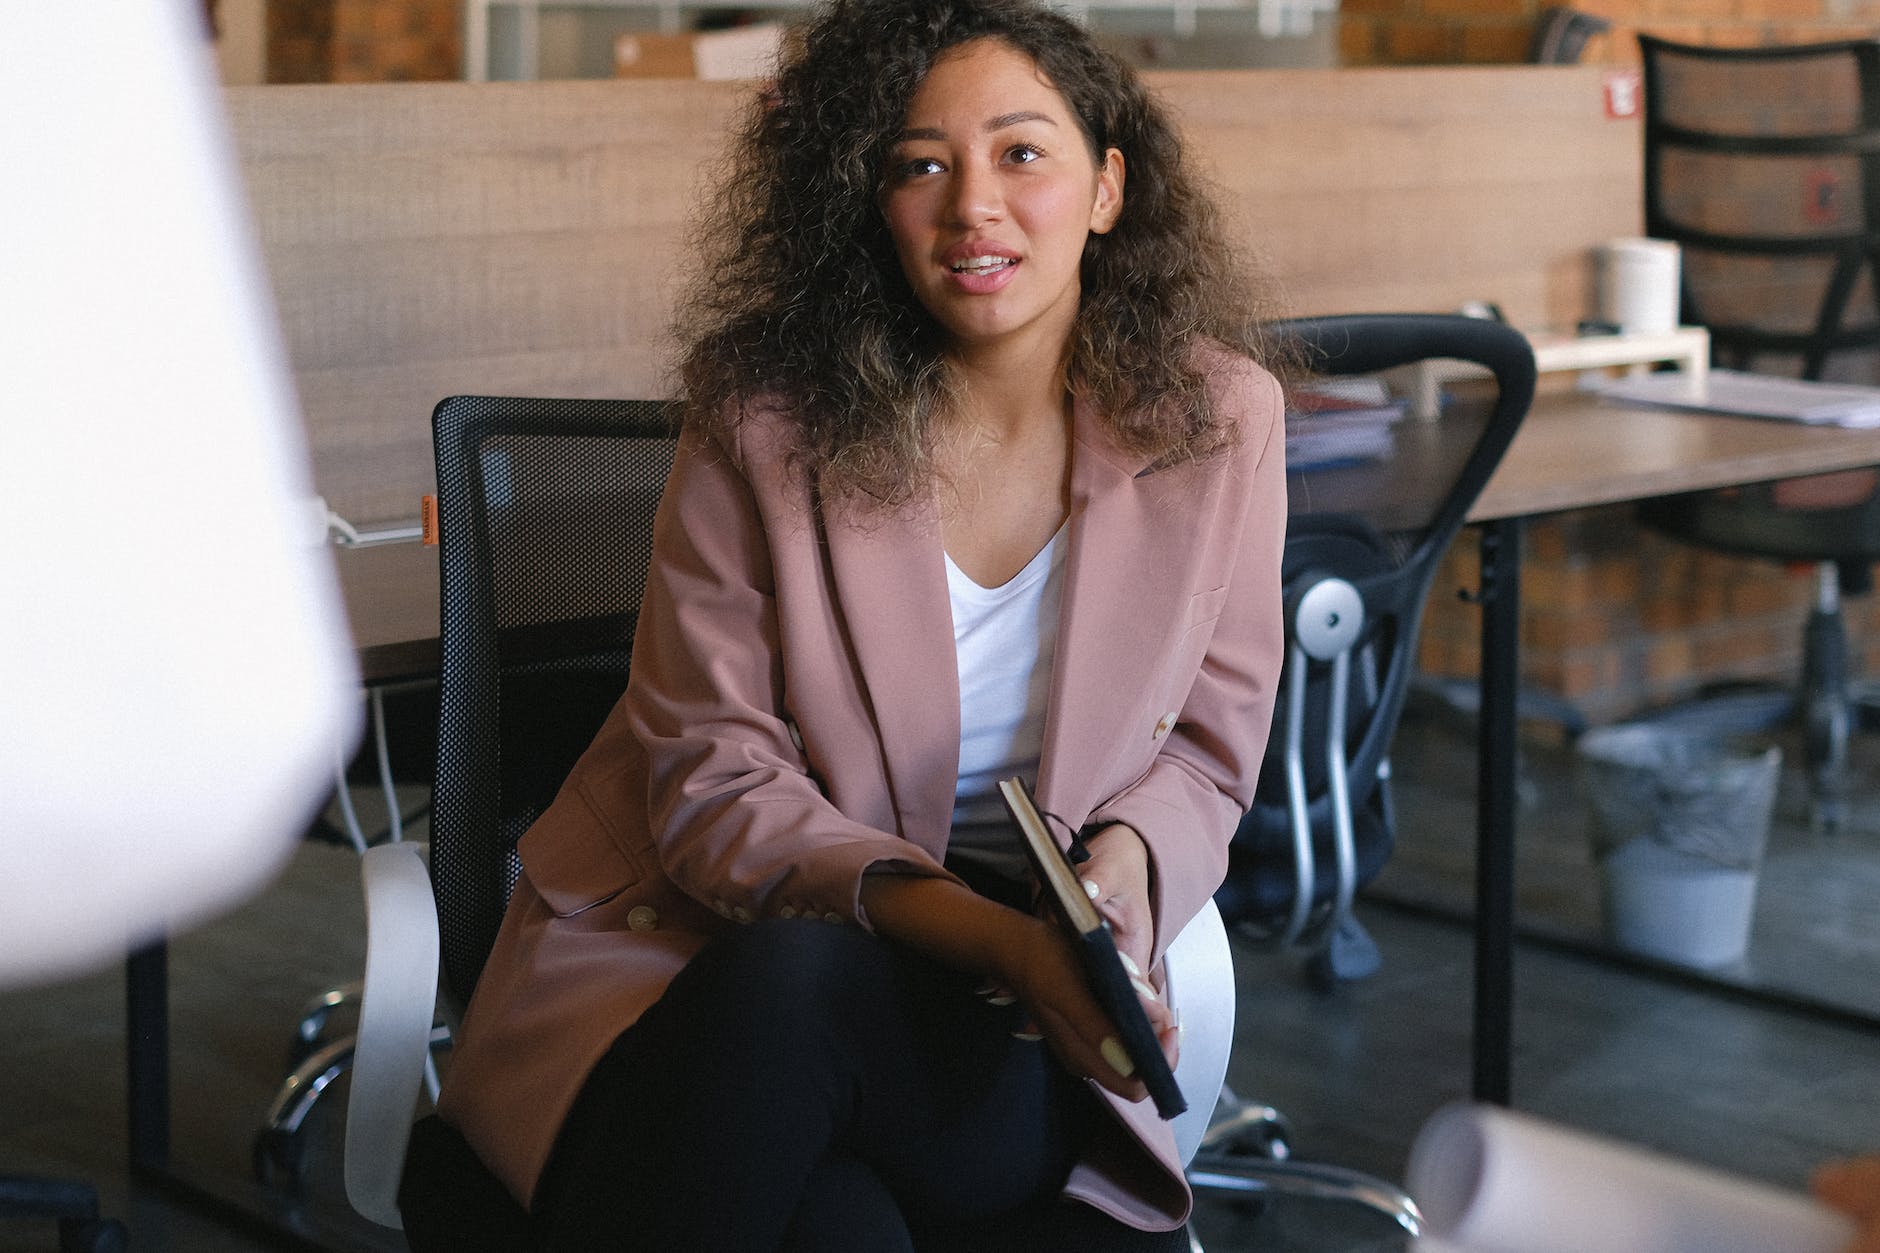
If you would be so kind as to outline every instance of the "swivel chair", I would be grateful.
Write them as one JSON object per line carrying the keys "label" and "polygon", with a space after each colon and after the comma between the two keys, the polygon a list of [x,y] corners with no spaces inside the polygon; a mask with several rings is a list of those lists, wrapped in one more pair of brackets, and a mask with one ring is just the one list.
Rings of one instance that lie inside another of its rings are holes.
{"label": "swivel chair", "polygon": [[[1645,93],[1644,172],[1646,231],[1683,249],[1682,319],[1708,327],[1718,364],[1792,372],[1818,380],[1836,355],[1880,350],[1880,306],[1876,305],[1875,257],[1880,247],[1880,41],[1863,40],[1784,47],[1730,49],[1686,46],[1641,34]],[[1780,483],[1681,495],[1645,503],[1639,515],[1651,527],[1686,542],[1735,554],[1816,564],[1816,602],[1805,626],[1802,705],[1812,821],[1824,830],[1845,822],[1847,751],[1856,705],[1850,697],[1842,596],[1871,591],[1871,565],[1880,555],[1880,472],[1856,471]]]}
{"label": "swivel chair", "polygon": [[[650,549],[651,519],[674,449],[665,406],[647,402],[515,400],[455,396],[434,414],[441,526],[442,640],[438,757],[429,868],[411,843],[379,845],[364,853],[369,948],[347,1120],[344,1174],[349,1198],[363,1217],[405,1228],[414,1248],[513,1249],[527,1244],[526,1217],[454,1133],[431,1117],[411,1126],[427,1047],[445,1035],[475,986],[517,875],[514,843],[546,805],[626,684],[631,633]],[[1221,1089],[1232,1041],[1234,988],[1227,934],[1211,906],[1173,942],[1166,960],[1171,995],[1182,1010],[1188,1035],[1177,1079],[1196,1101],[1173,1129],[1184,1157],[1194,1157],[1209,1133],[1213,1094]],[[1332,1167],[1284,1164],[1251,1183],[1229,1179],[1236,1164],[1223,1158],[1210,1167],[1222,1189],[1364,1199],[1414,1230],[1416,1207],[1391,1185]],[[398,1207],[401,1177],[420,1183],[425,1203]]]}
{"label": "swivel chair", "polygon": [[[433,415],[440,522],[441,644],[439,727],[428,872],[411,844],[384,844],[366,854],[368,953],[347,1120],[346,1185],[356,1209],[376,1222],[399,1227],[397,1196],[424,1057],[449,1031],[476,985],[518,873],[514,844],[546,805],[625,687],[633,630],[651,548],[652,520],[676,446],[669,408],[657,402],[459,397],[440,402]],[[520,1212],[452,1137],[428,1122],[410,1147],[412,1175],[434,1180],[458,1213],[450,1229],[476,1231],[492,1249],[520,1247]]]}
{"label": "swivel chair", "polygon": [[[1230,928],[1245,940],[1304,953],[1314,980],[1322,986],[1372,973],[1382,958],[1351,910],[1356,892],[1382,869],[1395,843],[1388,753],[1415,666],[1420,618],[1439,562],[1512,439],[1532,399],[1536,373],[1526,338],[1499,322],[1450,315],[1382,314],[1317,318],[1275,324],[1274,334],[1293,343],[1303,366],[1330,376],[1371,374],[1428,359],[1455,359],[1479,365],[1493,380],[1493,395],[1452,395],[1434,419],[1405,418],[1393,427],[1390,453],[1331,471],[1302,469],[1289,472],[1289,527],[1282,562],[1287,653],[1275,718],[1253,805],[1234,836],[1226,879],[1215,897]],[[1195,1162],[1201,1173],[1223,1166],[1244,1181],[1285,1166],[1294,1151],[1283,1115],[1262,1105],[1240,1106],[1224,1091],[1228,1113],[1216,1123]],[[1333,1192],[1388,1212],[1373,1193]]]}
{"label": "swivel chair", "polygon": [[[1374,373],[1442,357],[1473,363],[1492,376],[1493,397],[1451,400],[1434,419],[1407,418],[1394,425],[1390,453],[1334,470],[1305,469],[1289,472],[1289,527],[1282,564],[1288,655],[1254,805],[1236,832],[1226,880],[1215,896],[1230,927],[1248,938],[1305,952],[1321,982],[1362,976],[1376,965],[1376,951],[1350,912],[1355,893],[1381,870],[1394,844],[1388,753],[1414,670],[1421,614],[1438,564],[1514,434],[1532,398],[1536,370],[1526,338],[1499,322],[1451,315],[1377,314],[1306,319],[1275,324],[1273,334],[1292,342],[1305,367],[1330,376]],[[1309,415],[1288,420],[1303,435],[1314,419]]]}

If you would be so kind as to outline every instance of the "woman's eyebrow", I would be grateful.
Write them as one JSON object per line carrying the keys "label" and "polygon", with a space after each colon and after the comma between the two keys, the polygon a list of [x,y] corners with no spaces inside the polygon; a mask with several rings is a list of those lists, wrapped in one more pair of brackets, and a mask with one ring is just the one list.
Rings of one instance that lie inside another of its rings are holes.
{"label": "woman's eyebrow", "polygon": [[982,127],[986,132],[993,132],[1026,122],[1041,122],[1055,126],[1057,123],[1055,119],[1046,114],[1034,111],[1020,111],[995,116]]}
{"label": "woman's eyebrow", "polygon": [[[994,116],[981,127],[983,132],[992,133],[1026,122],[1040,122],[1054,126],[1058,125],[1057,121],[1049,115],[1035,111],[1019,111]],[[933,127],[911,127],[903,130],[896,138],[896,142],[920,141],[944,141],[949,137],[944,129]]]}

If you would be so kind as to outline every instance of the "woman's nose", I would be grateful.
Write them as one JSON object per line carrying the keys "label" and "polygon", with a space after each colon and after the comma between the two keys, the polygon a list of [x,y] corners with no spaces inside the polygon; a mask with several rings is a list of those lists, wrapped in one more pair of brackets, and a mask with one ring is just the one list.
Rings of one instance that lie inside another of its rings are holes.
{"label": "woman's nose", "polygon": [[1003,214],[1003,198],[996,172],[980,164],[968,162],[957,169],[952,190],[950,208],[956,224],[970,228],[998,218]]}

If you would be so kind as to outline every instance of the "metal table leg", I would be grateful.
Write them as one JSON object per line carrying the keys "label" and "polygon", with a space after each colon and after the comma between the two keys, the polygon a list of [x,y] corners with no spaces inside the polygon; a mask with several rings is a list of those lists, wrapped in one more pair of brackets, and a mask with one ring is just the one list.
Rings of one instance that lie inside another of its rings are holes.
{"label": "metal table leg", "polygon": [[1519,690],[1519,567],[1522,526],[1517,518],[1488,523],[1482,530],[1480,545],[1482,625],[1481,692],[1478,753],[1478,823],[1473,1030],[1473,1094],[1477,1100],[1505,1105],[1511,1100],[1511,1074],[1516,808],[1517,702]]}

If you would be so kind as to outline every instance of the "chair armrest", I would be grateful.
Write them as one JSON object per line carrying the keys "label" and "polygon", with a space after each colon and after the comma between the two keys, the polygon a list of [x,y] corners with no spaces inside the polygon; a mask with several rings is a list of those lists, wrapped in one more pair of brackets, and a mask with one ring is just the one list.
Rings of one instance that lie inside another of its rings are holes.
{"label": "chair armrest", "polygon": [[1233,1043],[1236,997],[1231,946],[1221,915],[1211,898],[1170,944],[1163,957],[1169,1004],[1179,1014],[1183,1032],[1175,1078],[1188,1101],[1188,1109],[1171,1124],[1180,1158],[1185,1164],[1193,1158],[1211,1121],[1226,1074]]}
{"label": "chair armrest", "polygon": [[438,918],[426,865],[418,844],[396,843],[370,848],[361,859],[366,907],[368,948],[347,1115],[344,1156],[344,1183],[349,1202],[364,1218],[389,1227],[402,1228],[397,1195],[435,1014],[439,964]]}

